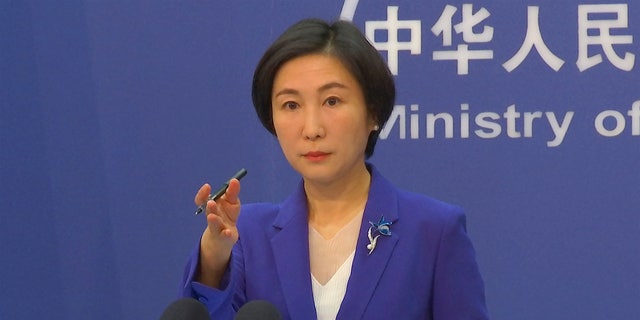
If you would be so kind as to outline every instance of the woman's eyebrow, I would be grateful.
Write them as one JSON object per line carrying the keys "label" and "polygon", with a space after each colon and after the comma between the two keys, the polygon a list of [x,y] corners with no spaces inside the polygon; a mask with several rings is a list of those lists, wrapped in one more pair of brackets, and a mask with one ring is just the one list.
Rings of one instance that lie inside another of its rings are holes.
{"label": "woman's eyebrow", "polygon": [[273,97],[276,98],[281,95],[298,95],[299,93],[299,91],[294,89],[288,88],[284,88],[276,93]]}
{"label": "woman's eyebrow", "polygon": [[345,85],[339,82],[330,82],[320,87],[317,91],[320,92],[335,88],[347,89],[349,88]]}

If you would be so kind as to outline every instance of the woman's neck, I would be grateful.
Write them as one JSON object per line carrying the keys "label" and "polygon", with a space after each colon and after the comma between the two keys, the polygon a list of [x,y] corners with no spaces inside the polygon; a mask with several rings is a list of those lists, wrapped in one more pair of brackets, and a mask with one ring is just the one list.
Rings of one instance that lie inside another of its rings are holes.
{"label": "woman's neck", "polygon": [[314,184],[305,182],[305,190],[307,198],[309,211],[309,223],[320,233],[326,238],[330,238],[357,215],[363,211],[367,201],[371,179],[371,175],[364,164],[361,170],[357,170],[350,176],[330,184]]}

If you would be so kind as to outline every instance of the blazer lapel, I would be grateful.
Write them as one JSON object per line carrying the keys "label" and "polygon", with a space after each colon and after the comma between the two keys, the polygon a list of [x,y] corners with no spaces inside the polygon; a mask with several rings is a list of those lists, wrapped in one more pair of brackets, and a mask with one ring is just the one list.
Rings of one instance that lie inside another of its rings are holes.
{"label": "blazer lapel", "polygon": [[385,220],[394,223],[398,220],[397,209],[397,198],[394,187],[380,175],[375,168],[371,165],[372,181],[358,239],[352,268],[345,295],[338,314],[338,319],[360,319],[364,314],[371,298],[374,293],[392,254],[394,248],[399,238],[399,234],[393,233],[393,225],[391,225],[391,236],[382,235],[378,239],[375,248],[370,255],[367,247],[369,243],[368,232],[371,222],[377,223],[383,215]]}
{"label": "blazer lapel", "polygon": [[316,315],[311,284],[309,255],[307,206],[305,193],[301,183],[298,188],[282,205],[274,226],[280,230],[272,237],[271,243],[281,286],[287,305],[290,318],[295,319],[315,319]]}

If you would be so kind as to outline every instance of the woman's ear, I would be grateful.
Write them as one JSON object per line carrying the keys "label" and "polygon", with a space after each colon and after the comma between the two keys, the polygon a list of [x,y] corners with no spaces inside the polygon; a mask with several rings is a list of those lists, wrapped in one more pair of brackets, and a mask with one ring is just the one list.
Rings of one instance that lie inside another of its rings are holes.
{"label": "woman's ear", "polygon": [[369,116],[369,120],[371,127],[371,131],[378,131],[380,128],[379,124],[378,126],[378,121],[374,115],[370,113]]}

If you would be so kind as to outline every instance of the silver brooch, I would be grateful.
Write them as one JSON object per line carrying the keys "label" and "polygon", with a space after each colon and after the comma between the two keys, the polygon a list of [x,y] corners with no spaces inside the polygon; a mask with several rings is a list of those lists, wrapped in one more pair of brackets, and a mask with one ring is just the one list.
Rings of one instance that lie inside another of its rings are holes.
{"label": "silver brooch", "polygon": [[372,253],[376,246],[378,238],[382,235],[386,236],[390,236],[391,232],[390,227],[392,223],[391,221],[386,221],[382,215],[378,222],[376,223],[369,221],[370,225],[371,225],[368,230],[368,235],[369,243],[366,248],[369,250],[368,255]]}

